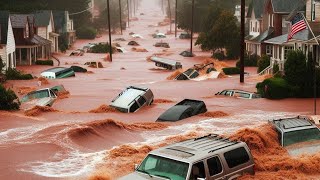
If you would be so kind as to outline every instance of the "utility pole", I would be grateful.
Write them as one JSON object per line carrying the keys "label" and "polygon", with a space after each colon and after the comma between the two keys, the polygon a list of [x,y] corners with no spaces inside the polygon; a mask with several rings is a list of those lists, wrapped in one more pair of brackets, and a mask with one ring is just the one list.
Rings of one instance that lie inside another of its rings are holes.
{"label": "utility pole", "polygon": [[177,10],[178,4],[178,0],[176,0],[175,13],[175,37],[177,37]]}
{"label": "utility pole", "polygon": [[192,0],[192,11],[191,26],[191,39],[190,43],[191,41],[190,46],[190,52],[192,56],[193,52],[193,35],[194,21],[194,0]]}
{"label": "utility pole", "polygon": [[110,9],[109,0],[107,0],[107,4],[108,18],[108,22],[109,36],[109,46],[110,60],[112,63],[112,49],[111,34],[111,30],[110,15]]}
{"label": "utility pole", "polygon": [[170,35],[172,32],[172,26],[171,19],[172,21],[171,12],[171,7],[170,0],[168,0],[169,16],[170,28]]}
{"label": "utility pole", "polygon": [[133,5],[134,11],[134,16],[136,16],[136,0],[133,0],[134,6]]}
{"label": "utility pole", "polygon": [[164,15],[164,0],[161,0],[162,5],[161,3],[161,8]]}
{"label": "utility pole", "polygon": [[121,0],[119,0],[119,8],[120,20],[120,24],[121,36],[123,34],[122,29],[122,11],[121,4]]}
{"label": "utility pole", "polygon": [[244,83],[244,58],[245,44],[244,40],[245,34],[245,0],[241,0],[241,23],[240,46],[240,83]]}
{"label": "utility pole", "polygon": [[128,16],[127,14],[128,22],[128,27],[129,29],[130,17],[130,12],[129,8],[130,10],[129,5],[129,0],[127,0],[127,6]]}

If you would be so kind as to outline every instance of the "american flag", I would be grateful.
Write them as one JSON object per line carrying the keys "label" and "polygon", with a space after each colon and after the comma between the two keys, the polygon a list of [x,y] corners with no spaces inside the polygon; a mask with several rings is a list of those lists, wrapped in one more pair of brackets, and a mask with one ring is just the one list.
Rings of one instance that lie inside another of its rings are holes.
{"label": "american flag", "polygon": [[294,16],[294,17],[292,21],[291,20],[291,25],[292,25],[289,33],[288,34],[288,40],[290,40],[294,35],[300,31],[301,31],[307,28],[307,26],[305,22],[302,14],[298,13]]}

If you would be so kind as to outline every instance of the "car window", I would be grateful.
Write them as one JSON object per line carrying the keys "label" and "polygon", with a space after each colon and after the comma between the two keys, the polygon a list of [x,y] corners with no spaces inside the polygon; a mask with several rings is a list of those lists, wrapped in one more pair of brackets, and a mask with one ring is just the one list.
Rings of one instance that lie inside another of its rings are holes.
{"label": "car window", "polygon": [[236,97],[245,98],[249,99],[250,98],[250,94],[248,93],[239,92],[235,92],[234,95]]}
{"label": "car window", "polygon": [[198,77],[199,75],[199,73],[195,71],[190,77],[191,79],[194,78]]}
{"label": "car window", "polygon": [[52,93],[54,92],[50,90],[50,96],[52,97],[56,97],[54,93]]}
{"label": "car window", "polygon": [[310,128],[312,129],[307,129],[295,131],[288,132],[284,133],[283,145],[285,146],[290,145],[296,143],[308,141],[313,140],[320,140],[320,130],[317,128]]}
{"label": "car window", "polygon": [[222,171],[222,166],[219,158],[218,157],[214,157],[209,159],[208,158],[207,162],[209,170],[210,176],[213,176],[221,173]]}
{"label": "car window", "polygon": [[180,120],[191,117],[192,116],[192,112],[189,110],[185,111],[180,117],[179,120]]}
{"label": "car window", "polygon": [[218,94],[221,95],[226,95],[227,90],[226,92],[226,90],[223,91]]}
{"label": "car window", "polygon": [[130,112],[132,113],[136,111],[139,107],[138,103],[135,101],[130,108]]}
{"label": "car window", "polygon": [[192,74],[191,73],[195,70],[193,69],[189,69],[183,73],[188,76]]}
{"label": "car window", "polygon": [[197,178],[205,178],[205,173],[204,164],[203,162],[199,162],[195,164],[192,167],[190,178],[190,180],[197,180]]}
{"label": "car window", "polygon": [[233,95],[233,91],[226,91],[226,94],[224,95],[228,96],[232,96]]}
{"label": "car window", "polygon": [[229,168],[233,168],[237,166],[245,163],[249,161],[249,156],[245,148],[244,147],[240,147],[240,148],[235,149],[228,152],[224,153],[224,156],[226,160],[229,167]]}
{"label": "car window", "polygon": [[139,106],[143,106],[146,102],[145,98],[141,96],[140,96],[138,100],[138,103],[141,105]]}

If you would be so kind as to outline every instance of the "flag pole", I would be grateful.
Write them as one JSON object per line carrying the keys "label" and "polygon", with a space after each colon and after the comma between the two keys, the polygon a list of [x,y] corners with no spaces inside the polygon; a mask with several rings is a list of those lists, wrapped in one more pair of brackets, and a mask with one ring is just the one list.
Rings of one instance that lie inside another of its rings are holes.
{"label": "flag pole", "polygon": [[[315,50],[313,47],[313,56],[314,60],[313,61],[314,65],[313,63],[314,67],[314,115],[317,115],[317,93],[316,80],[317,82],[316,77],[316,59],[314,55],[316,53],[314,52]],[[309,30],[312,34],[318,46],[319,46],[319,43],[307,20],[304,15],[305,14],[300,13],[303,17],[309,29]]]}

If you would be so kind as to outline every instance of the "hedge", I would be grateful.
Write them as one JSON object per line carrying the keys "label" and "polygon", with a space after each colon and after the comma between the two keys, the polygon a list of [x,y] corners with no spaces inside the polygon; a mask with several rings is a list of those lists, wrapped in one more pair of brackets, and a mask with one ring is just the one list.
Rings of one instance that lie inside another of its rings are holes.
{"label": "hedge", "polygon": [[0,110],[18,110],[20,107],[20,101],[19,103],[18,98],[14,92],[10,89],[5,89],[0,83]]}
{"label": "hedge", "polygon": [[96,29],[95,29],[91,27],[85,27],[87,26],[79,28],[78,28],[76,32],[78,38],[81,39],[95,39],[97,33]]}
{"label": "hedge", "polygon": [[37,65],[46,65],[53,66],[54,64],[53,65],[53,60],[38,60],[34,63]]}
{"label": "hedge", "polygon": [[[90,52],[93,53],[109,53],[110,49],[109,50],[110,46],[109,48],[109,43],[99,43],[92,47]],[[113,46],[112,49],[112,53],[115,52],[115,48]]]}
{"label": "hedge", "polygon": [[8,68],[8,70],[6,72],[6,79],[9,80],[28,80],[33,79],[33,76],[30,74],[24,74],[17,70],[16,69]]}
{"label": "hedge", "polygon": [[296,91],[295,88],[296,87],[290,87],[290,86],[286,80],[282,78],[269,78],[260,83],[256,84],[257,92],[263,96],[264,97],[270,99],[282,99],[290,97],[291,91]]}
{"label": "hedge", "polygon": [[214,58],[219,60],[223,60],[226,59],[226,58],[223,52],[218,52],[216,53],[215,53],[211,56]]}
{"label": "hedge", "polygon": [[224,68],[222,69],[225,74],[228,75],[240,74],[240,68],[236,67],[231,67],[227,68]]}

